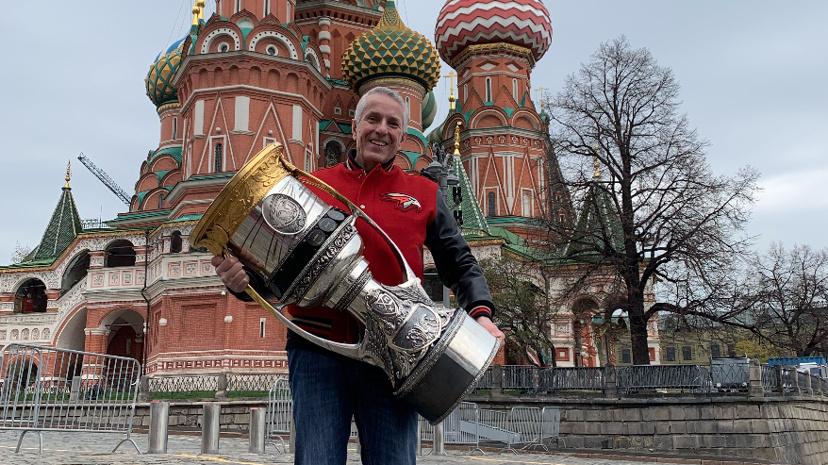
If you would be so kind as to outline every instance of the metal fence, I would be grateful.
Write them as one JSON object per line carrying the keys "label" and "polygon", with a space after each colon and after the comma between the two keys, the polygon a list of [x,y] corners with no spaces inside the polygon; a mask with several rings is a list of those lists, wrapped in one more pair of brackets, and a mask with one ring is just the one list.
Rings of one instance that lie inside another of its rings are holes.
{"label": "metal fence", "polygon": [[114,447],[113,452],[126,442],[131,443],[137,451],[138,447],[131,438],[141,370],[138,361],[131,358],[62,349],[57,349],[19,344],[10,344],[4,348],[2,362],[0,366],[0,430],[19,430],[20,434],[16,451],[19,452],[26,432],[38,432],[38,450],[42,452],[42,432],[52,431],[122,433],[125,437]]}
{"label": "metal fence", "polygon": [[605,371],[601,369],[577,367],[570,368],[545,368],[539,370],[539,378],[538,391],[552,393],[563,391],[602,391],[605,386]]}
{"label": "metal fence", "polygon": [[[478,420],[479,416],[478,408],[476,404],[468,402],[463,402],[442,421],[443,433],[443,444],[448,444],[462,446],[467,446],[474,450],[482,452],[479,448],[480,437]],[[422,417],[419,420],[419,441],[421,445],[427,442],[434,448],[435,435],[434,431],[435,427]]]}
{"label": "metal fence", "polygon": [[[694,365],[656,365],[613,367],[584,367],[540,368],[532,366],[502,366],[490,367],[475,387],[478,393],[497,390],[511,394],[536,395],[581,395],[589,393],[617,396],[635,396],[657,394],[670,395],[683,394],[716,396],[747,393],[751,388],[750,372],[751,366],[746,363],[731,363],[708,366]],[[799,372],[793,367],[777,367],[759,366],[760,378],[754,381],[755,388],[767,395],[811,394],[828,396],[828,380],[806,372]]]}
{"label": "metal fence", "polygon": [[273,383],[268,395],[268,402],[266,410],[267,432],[267,440],[283,452],[287,452],[287,446],[292,429],[292,401],[288,379],[284,377],[280,377]]}
{"label": "metal fence", "polygon": [[[525,449],[540,447],[546,450],[545,441],[558,436],[560,428],[560,410],[555,407],[536,408],[532,407],[515,407],[510,410],[499,410],[479,409],[476,403],[463,402],[441,422],[443,424],[442,445],[467,446],[473,451],[482,452],[481,444],[499,444],[505,449]],[[292,429],[292,403],[288,379],[280,378],[270,388],[266,413],[268,442],[284,452],[291,439]],[[434,434],[434,427],[423,418],[419,418],[418,439],[419,444],[429,443],[434,451],[436,446],[435,441],[442,440]],[[356,427],[352,422],[351,435],[352,440],[357,437]]]}
{"label": "metal fence", "polygon": [[253,396],[262,395],[269,392],[274,383],[279,379],[286,377],[285,373],[229,373],[190,375],[156,376],[148,379],[148,391],[156,397],[166,394],[189,393],[197,397],[212,397],[219,392],[227,393],[248,394]]}
{"label": "metal fence", "polygon": [[218,375],[212,374],[210,375],[190,375],[160,376],[148,378],[149,393],[166,393],[189,392],[207,392],[214,393],[219,389]]}
{"label": "metal fence", "polygon": [[658,365],[642,366],[620,367],[616,369],[617,377],[617,388],[619,393],[626,395],[657,392],[662,393],[685,393],[708,392],[710,385],[710,376],[708,370],[704,367],[692,365],[680,365],[674,366]]}

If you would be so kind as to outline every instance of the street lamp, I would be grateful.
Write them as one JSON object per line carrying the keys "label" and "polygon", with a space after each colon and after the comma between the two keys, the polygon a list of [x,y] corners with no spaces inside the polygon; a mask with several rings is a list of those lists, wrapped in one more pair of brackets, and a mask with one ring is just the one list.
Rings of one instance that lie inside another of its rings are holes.
{"label": "street lamp", "polygon": [[[463,222],[461,205],[462,199],[462,194],[459,177],[454,172],[452,163],[459,162],[459,139],[460,123],[458,122],[455,131],[455,149],[454,154],[458,156],[457,160],[448,154],[444,147],[438,144],[432,144],[431,147],[433,161],[426,167],[421,170],[421,174],[436,182],[438,184],[441,196],[445,201],[447,193],[451,187],[451,202],[446,200],[447,205],[452,209],[453,216],[458,225],[461,227]],[[450,306],[449,289],[443,285],[443,305],[448,308]]]}

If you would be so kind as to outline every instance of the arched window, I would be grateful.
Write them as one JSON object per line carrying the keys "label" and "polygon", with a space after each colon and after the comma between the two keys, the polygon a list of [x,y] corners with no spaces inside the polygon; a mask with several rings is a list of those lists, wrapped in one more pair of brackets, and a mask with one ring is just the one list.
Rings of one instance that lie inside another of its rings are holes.
{"label": "arched window", "polygon": [[515,77],[512,80],[512,89],[513,97],[516,102],[518,101],[518,81]]}
{"label": "arched window", "polygon": [[176,138],[177,134],[177,118],[174,117],[172,120],[172,134],[171,138],[174,139]]}
{"label": "arched window", "polygon": [[496,195],[494,191],[490,191],[486,193],[487,211],[487,216],[496,216],[497,212]]}
{"label": "arched window", "polygon": [[340,162],[342,154],[342,147],[337,141],[331,140],[326,144],[325,149],[325,166],[332,166]]}
{"label": "arched window", "polygon": [[46,295],[46,286],[41,280],[33,278],[24,282],[17,291],[15,295],[14,313],[41,313],[46,312],[48,299]]}
{"label": "arched window", "polygon": [[214,147],[214,172],[218,173],[223,171],[223,143],[216,143]]}
{"label": "arched window", "polygon": [[182,249],[182,239],[180,231],[174,231],[171,236],[170,251],[172,253],[180,253]]}
{"label": "arched window", "polygon": [[264,0],[264,16],[266,16],[270,14],[271,12],[270,0]]}
{"label": "arched window", "polygon": [[492,102],[492,82],[491,78],[487,77],[485,80],[485,102],[487,103]]}
{"label": "arched window", "polygon": [[90,256],[88,251],[83,251],[75,257],[66,269],[62,278],[61,289],[61,296],[73,288],[75,285],[86,277],[90,262]]}
{"label": "arched window", "polygon": [[133,244],[127,240],[122,239],[114,241],[108,245],[105,251],[105,267],[123,267],[134,266],[136,261],[136,255]]}

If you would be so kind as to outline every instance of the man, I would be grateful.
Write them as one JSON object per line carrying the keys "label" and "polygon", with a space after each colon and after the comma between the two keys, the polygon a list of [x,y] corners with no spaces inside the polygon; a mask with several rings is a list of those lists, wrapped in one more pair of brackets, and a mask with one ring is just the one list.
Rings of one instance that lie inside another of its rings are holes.
{"label": "man", "polygon": [[[454,290],[459,304],[495,337],[503,341],[504,335],[491,320],[493,305],[483,273],[462,236],[436,184],[418,174],[407,174],[392,163],[405,134],[408,124],[403,99],[391,89],[376,87],[365,93],[357,104],[353,125],[356,155],[335,166],[314,173],[357,205],[376,221],[397,245],[414,272],[422,279],[423,273],[422,247],[429,246],[442,281]],[[359,430],[363,465],[411,465],[415,463],[417,416],[412,407],[394,398],[390,382],[379,368],[339,356],[319,348],[290,332],[287,345],[291,391],[293,396],[296,443],[296,465],[344,465],[352,415]],[[340,342],[355,342],[360,327],[350,314],[327,309],[295,307],[290,310],[294,322],[316,335]],[[363,252],[374,279],[385,284],[399,284],[403,276],[391,251],[373,228],[358,221],[357,228],[365,246]],[[239,297],[248,300],[242,293],[251,279],[237,259],[216,257],[212,262],[225,285]],[[321,198],[332,205],[347,210],[327,193],[313,189]]]}

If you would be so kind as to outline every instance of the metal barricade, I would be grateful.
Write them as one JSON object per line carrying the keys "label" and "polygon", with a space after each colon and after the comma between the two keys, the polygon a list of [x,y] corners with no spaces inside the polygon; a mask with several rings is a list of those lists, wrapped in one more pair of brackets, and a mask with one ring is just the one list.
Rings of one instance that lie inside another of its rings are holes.
{"label": "metal barricade", "polygon": [[509,412],[508,417],[509,430],[513,431],[515,434],[511,442],[506,445],[505,450],[516,452],[515,446],[520,446],[520,450],[527,450],[536,447],[540,447],[548,451],[547,447],[541,443],[542,430],[542,413],[541,408],[535,407],[512,407]]}
{"label": "metal barricade", "polygon": [[551,407],[547,406],[542,408],[541,415],[541,442],[544,443],[550,439],[558,439],[560,436],[560,421],[561,415],[559,407]]}
{"label": "metal barricade", "polygon": [[[475,403],[467,402],[461,402],[461,404],[444,419],[442,423],[443,427],[443,444],[448,445],[452,445],[469,446],[472,452],[476,451],[483,452],[479,445],[480,438],[479,431],[478,407]],[[419,417],[419,430],[420,448],[424,442],[428,442],[432,444],[432,451],[437,446],[433,444],[435,440],[434,430],[434,426],[430,425],[424,418]]]}
{"label": "metal barricade", "polygon": [[518,437],[517,433],[512,430],[509,420],[509,412],[504,410],[478,409],[478,430],[479,440],[481,444],[487,442],[495,442],[505,444],[512,444],[517,442]]}
{"label": "metal barricade", "polygon": [[282,452],[287,452],[289,442],[292,429],[292,399],[288,379],[284,378],[278,378],[269,391],[266,415],[267,420],[267,441],[275,446],[278,452],[281,446]]}
{"label": "metal barricade", "polygon": [[131,436],[133,425],[141,370],[138,361],[131,358],[71,350],[15,344],[10,344],[4,348],[0,376],[3,382],[0,396],[0,430],[21,430],[16,449],[19,453],[25,434],[30,431],[38,433],[38,450],[42,453],[42,432],[54,431],[71,432],[123,433],[125,437],[114,447],[113,452],[126,442],[131,443],[140,454],[138,448]]}

